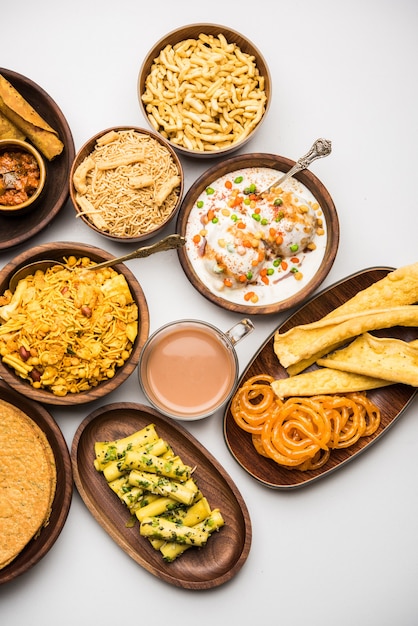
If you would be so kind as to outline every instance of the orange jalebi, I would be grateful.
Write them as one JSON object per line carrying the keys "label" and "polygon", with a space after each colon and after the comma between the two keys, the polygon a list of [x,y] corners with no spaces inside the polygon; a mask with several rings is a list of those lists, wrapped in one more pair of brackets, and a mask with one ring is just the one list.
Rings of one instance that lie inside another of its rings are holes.
{"label": "orange jalebi", "polygon": [[308,397],[293,397],[282,401],[274,393],[270,385],[274,378],[268,375],[250,377],[237,391],[231,402],[231,413],[238,426],[247,432],[251,433],[253,444],[259,454],[272,459],[282,466],[301,470],[316,469],[326,463],[332,449],[345,448],[357,442],[360,437],[373,435],[380,423],[380,410],[361,392],[344,395],[319,395]]}

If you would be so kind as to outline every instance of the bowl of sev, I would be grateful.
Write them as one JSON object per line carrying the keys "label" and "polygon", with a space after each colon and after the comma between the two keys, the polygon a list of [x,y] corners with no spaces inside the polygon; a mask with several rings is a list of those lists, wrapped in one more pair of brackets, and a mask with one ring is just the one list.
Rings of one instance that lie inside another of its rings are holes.
{"label": "bowl of sev", "polygon": [[169,142],[182,155],[195,157],[208,157],[225,156],[240,148],[254,135],[266,116],[271,100],[271,82],[269,69],[263,55],[250,40],[236,31],[221,25],[201,23],[182,27],[170,32],[157,42],[149,52],[141,66],[138,79],[138,96],[141,109],[150,126]]}
{"label": "bowl of sev", "polygon": [[135,127],[119,127],[107,129],[98,133],[86,142],[75,157],[70,173],[70,195],[77,216],[94,231],[120,243],[130,243],[139,242],[159,234],[174,218],[182,200],[184,181],[183,169],[178,156],[166,140],[149,130]]}
{"label": "bowl of sev", "polygon": [[[95,269],[93,265],[115,258],[105,251],[90,245],[68,242],[55,242],[37,246],[18,255],[0,271],[0,377],[13,389],[43,404],[60,405],[82,404],[101,398],[117,388],[128,378],[138,364],[140,352],[149,334],[149,315],[147,303],[141,287],[131,271],[124,265]],[[8,283],[17,270],[32,263],[50,259],[56,261],[56,265],[36,270],[29,266],[27,276],[21,279],[12,293]]]}

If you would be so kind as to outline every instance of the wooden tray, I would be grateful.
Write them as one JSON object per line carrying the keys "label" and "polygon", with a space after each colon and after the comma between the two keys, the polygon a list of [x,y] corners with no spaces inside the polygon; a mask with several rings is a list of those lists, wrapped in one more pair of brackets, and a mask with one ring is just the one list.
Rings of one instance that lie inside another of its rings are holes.
{"label": "wooden tray", "polygon": [[[252,535],[250,518],[244,500],[232,480],[213,456],[184,428],[167,419],[154,410],[144,405],[132,403],[114,403],[95,410],[81,423],[74,436],[71,452],[75,485],[88,509],[115,542],[134,560],[153,575],[173,585],[189,589],[207,589],[221,585],[236,575],[246,561],[250,548]],[[124,437],[150,424],[154,423],[158,434],[169,443],[186,464],[196,467],[194,475],[201,491],[207,498],[212,508],[219,508],[226,524],[210,538],[206,546],[201,549],[190,549],[170,564],[164,562],[160,553],[153,548],[145,538],[140,536],[138,526],[129,529],[126,524],[130,517],[130,513],[108,486],[103,476],[94,467],[94,442],[99,441],[109,441]]]}
{"label": "wooden tray", "polygon": [[[289,470],[280,466],[273,461],[257,454],[252,444],[251,436],[238,427],[232,416],[229,402],[224,417],[224,437],[230,451],[240,465],[252,476],[267,487],[278,489],[290,489],[307,485],[344,466],[382,437],[397,420],[415,397],[417,389],[400,383],[367,392],[368,397],[377,404],[381,411],[381,424],[376,433],[370,437],[361,438],[357,443],[347,449],[333,450],[327,463],[317,470],[307,471]],[[375,267],[352,275],[323,291],[307,303],[279,327],[284,332],[297,325],[312,322],[327,314],[362,290],[384,277],[393,268]],[[280,364],[273,350],[275,330],[256,354],[240,378],[237,388],[252,376],[268,373],[279,379],[287,377],[287,372]],[[375,333],[381,336],[388,335],[407,340],[416,339],[418,332],[413,328],[397,328]]]}

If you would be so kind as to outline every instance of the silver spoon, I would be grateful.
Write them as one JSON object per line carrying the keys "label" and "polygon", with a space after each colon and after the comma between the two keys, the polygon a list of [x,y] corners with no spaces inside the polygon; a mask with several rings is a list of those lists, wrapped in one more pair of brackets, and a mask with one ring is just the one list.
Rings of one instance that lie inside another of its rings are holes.
{"label": "silver spoon", "polygon": [[261,191],[257,191],[257,194],[260,195],[269,191],[272,187],[276,187],[282,184],[286,180],[290,178],[302,170],[307,169],[314,160],[327,156],[331,153],[332,147],[331,141],[319,137],[312,145],[308,153],[301,157],[289,171],[277,179],[267,187]]}
{"label": "silver spoon", "polygon": [[[165,251],[182,247],[186,241],[184,237],[178,234],[172,234],[155,243],[148,246],[142,247],[126,255],[119,257],[90,266],[84,269],[93,270],[104,267],[112,266],[125,261],[136,258],[144,258],[158,252]],[[50,267],[59,265],[66,267],[65,263],[55,260],[46,259],[44,260],[36,261],[28,264],[22,267],[13,274],[9,282],[9,288],[11,292],[14,292],[19,281],[39,270],[44,271]]]}

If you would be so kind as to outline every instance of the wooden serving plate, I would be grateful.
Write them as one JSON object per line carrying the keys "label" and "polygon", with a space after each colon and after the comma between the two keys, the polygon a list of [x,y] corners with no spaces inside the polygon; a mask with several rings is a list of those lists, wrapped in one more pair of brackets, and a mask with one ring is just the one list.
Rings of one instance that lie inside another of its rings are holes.
{"label": "wooden serving plate", "polygon": [[44,407],[11,389],[7,384],[0,380],[0,398],[18,408],[31,418],[44,432],[53,451],[57,470],[57,484],[49,524],[43,528],[37,538],[31,540],[20,554],[8,565],[0,571],[0,585],[11,581],[27,571],[42,559],[52,547],[60,534],[66,521],[71,504],[73,489],[73,482],[70,455],[63,434],[54,419]]}
{"label": "wooden serving plate", "polygon": [[[305,285],[293,296],[265,305],[258,306],[247,303],[240,304],[227,300],[214,291],[199,277],[187,252],[187,244],[178,250],[179,259],[186,276],[194,287],[206,298],[215,304],[227,310],[243,314],[254,315],[277,313],[294,307],[310,296],[326,278],[334,262],[339,244],[339,222],[334,203],[328,191],[318,178],[308,170],[304,170],[293,177],[298,180],[311,192],[321,206],[328,233],[326,247],[322,262],[318,270],[311,280]],[[238,155],[222,161],[205,172],[195,181],[186,194],[182,203],[177,220],[177,232],[185,237],[190,214],[195,205],[197,199],[207,186],[224,175],[242,168],[249,168],[253,167],[274,169],[284,173],[288,171],[294,166],[295,162],[287,158],[273,154],[254,153]]]}
{"label": "wooden serving plate", "polygon": [[[289,489],[306,486],[340,468],[356,458],[382,437],[399,418],[415,397],[417,390],[413,387],[401,384],[394,384],[387,387],[368,391],[367,395],[381,410],[381,423],[376,433],[369,437],[363,437],[354,445],[345,449],[333,450],[327,463],[317,470],[307,471],[290,470],[280,466],[273,461],[257,454],[252,444],[251,435],[238,427],[232,416],[229,402],[224,417],[224,435],[226,443],[231,453],[240,465],[252,476],[267,487],[278,489]],[[354,274],[323,291],[309,301],[279,327],[281,332],[285,332],[297,325],[312,322],[329,313],[359,292],[387,275],[394,268],[382,267],[375,267]],[[275,330],[256,354],[240,378],[237,389],[252,376],[268,373],[278,379],[287,378],[287,372],[280,364],[273,350]],[[409,341],[417,338],[418,329],[397,327],[373,333],[380,336],[392,336]],[[309,369],[318,367],[314,365]]]}
{"label": "wooden serving plate", "polygon": [[62,153],[50,162],[44,157],[46,168],[46,182],[41,201],[37,204],[35,209],[22,215],[8,216],[0,213],[0,250],[4,250],[23,243],[41,231],[50,223],[63,207],[69,196],[69,188],[68,181],[70,169],[75,156],[75,149],[72,134],[65,117],[61,110],[52,98],[36,83],[22,75],[4,68],[0,68],[0,72],[33,107],[58,133],[61,140],[64,144],[64,149]]}
{"label": "wooden serving plate", "polygon": [[[153,575],[170,584],[189,589],[207,589],[221,585],[235,576],[244,564],[250,550],[252,535],[250,518],[245,502],[234,483],[216,459],[186,430],[149,407],[133,403],[114,403],[93,411],[80,425],[75,434],[71,450],[74,480],[77,488],[89,511],[115,542],[135,561]],[[194,548],[188,550],[170,564],[164,562],[160,553],[151,547],[146,538],[140,536],[138,524],[133,528],[126,525],[130,517],[130,513],[108,486],[104,476],[94,468],[94,442],[99,441],[110,441],[124,437],[154,422],[158,434],[169,443],[186,464],[196,467],[194,476],[203,494],[207,497],[211,508],[219,508],[226,524],[211,536],[206,546],[200,549]]]}
{"label": "wooden serving plate", "polygon": [[[29,395],[33,399],[44,404],[59,405],[71,405],[87,403],[99,399],[113,391],[131,375],[138,363],[141,350],[149,334],[149,312],[145,296],[141,287],[134,275],[124,264],[117,264],[113,268],[125,276],[138,309],[139,321],[139,330],[130,356],[121,368],[117,369],[114,377],[87,391],[60,397],[47,390],[41,389],[34,389],[29,382],[16,375],[14,371],[0,360],[0,376],[13,388],[24,395]],[[71,242],[53,242],[43,244],[23,252],[7,264],[0,272],[0,294],[3,294],[8,287],[11,276],[20,268],[29,263],[45,259],[63,261],[65,257],[72,255],[79,257],[85,256],[96,262],[109,260],[116,257],[106,251],[91,245]]]}

